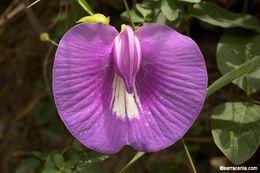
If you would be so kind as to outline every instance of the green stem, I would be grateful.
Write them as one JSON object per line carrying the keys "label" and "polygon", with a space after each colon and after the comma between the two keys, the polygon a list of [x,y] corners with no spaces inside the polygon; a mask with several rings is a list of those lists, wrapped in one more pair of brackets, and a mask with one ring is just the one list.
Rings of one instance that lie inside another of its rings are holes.
{"label": "green stem", "polygon": [[123,173],[135,162],[142,156],[146,153],[142,152],[137,152],[136,154],[127,165],[126,165],[117,173]]}
{"label": "green stem", "polygon": [[192,169],[194,173],[198,173],[197,172],[192,159],[189,151],[187,147],[183,138],[181,138],[182,143],[188,158],[191,165]]}
{"label": "green stem", "polygon": [[41,1],[39,0],[35,0],[35,1],[26,7],[26,9],[27,9],[33,6],[39,2]]}
{"label": "green stem", "polygon": [[57,47],[58,45],[58,43],[53,40],[50,39],[48,42],[49,42]]}
{"label": "green stem", "polygon": [[221,88],[225,86],[230,83],[237,78],[242,76],[243,75],[247,73],[249,73],[253,71],[258,67],[259,67],[260,63],[260,56],[256,56],[256,57],[242,64],[236,68],[229,72],[225,74],[214,82],[214,83],[209,86],[207,90],[207,96],[205,97],[209,97],[212,94],[219,90]]}
{"label": "green stem", "polygon": [[41,160],[43,160],[44,154],[37,151],[17,151],[12,154],[17,157],[21,157],[26,156],[35,157]]}
{"label": "green stem", "polygon": [[255,104],[260,105],[260,101],[252,99],[250,99],[251,102]]}
{"label": "green stem", "polygon": [[72,147],[73,146],[69,145],[63,149],[61,153],[62,153],[62,155],[67,151],[71,149]]}
{"label": "green stem", "polygon": [[127,3],[127,0],[123,0],[125,7],[127,11],[130,23],[133,28],[135,28],[135,25],[134,24],[131,16],[129,7]]}
{"label": "green stem", "polygon": [[77,0],[77,1],[82,8],[90,15],[93,15],[94,13],[93,9],[92,9],[88,3],[84,0]]}
{"label": "green stem", "polygon": [[184,18],[186,22],[186,35],[189,36],[190,34],[190,18],[189,14],[192,7],[189,3],[187,9],[185,16],[184,17]]}

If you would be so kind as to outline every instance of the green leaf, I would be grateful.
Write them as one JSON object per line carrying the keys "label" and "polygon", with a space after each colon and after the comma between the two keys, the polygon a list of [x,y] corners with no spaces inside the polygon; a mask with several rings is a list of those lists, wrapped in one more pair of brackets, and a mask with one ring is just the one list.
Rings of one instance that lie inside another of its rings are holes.
{"label": "green leaf", "polygon": [[74,139],[73,145],[72,143],[73,148],[77,150],[78,151],[82,151],[83,149],[79,141],[75,140]]}
{"label": "green leaf", "polygon": [[73,159],[69,160],[64,163],[64,165],[63,169],[66,170],[70,170],[74,168],[77,162],[77,160]]}
{"label": "green leaf", "polygon": [[29,159],[25,159],[21,160],[21,161],[18,165],[15,170],[15,173],[26,173],[30,172],[40,165],[40,163],[37,159],[31,158]]}
{"label": "green leaf", "polygon": [[105,172],[99,169],[93,169],[94,164],[98,163],[105,160],[106,159],[110,157],[108,155],[100,154],[90,154],[80,159],[77,164],[75,170],[78,170],[76,171],[81,173],[90,172],[88,173],[101,172],[99,171]]}
{"label": "green leaf", "polygon": [[254,104],[239,102],[235,103],[225,103],[220,105],[215,108],[212,115],[211,124],[213,137],[215,142],[218,147],[230,161],[234,164],[240,164],[246,161],[251,158],[254,153],[255,153],[260,142],[260,106]]}
{"label": "green leaf", "polygon": [[196,3],[200,3],[202,1],[200,0],[176,0],[179,1],[183,2]]}
{"label": "green leaf", "polygon": [[88,155],[86,156],[81,160],[83,160],[85,164],[93,164],[98,162],[103,161],[109,158],[109,156],[104,154],[96,154],[92,155]]}
{"label": "green leaf", "polygon": [[250,29],[255,31],[260,32],[260,22],[254,16],[241,14],[231,12],[221,7],[214,3],[210,2],[205,2],[206,1],[194,5],[191,11],[191,16],[208,23],[214,25],[226,28],[235,27],[239,27],[247,29]]}
{"label": "green leaf", "polygon": [[143,4],[136,4],[136,8],[141,15],[145,18],[146,17],[150,14],[151,14],[152,10],[147,6]]}
{"label": "green leaf", "polygon": [[237,78],[242,76],[243,75],[247,73],[249,73],[253,71],[258,68],[259,68],[260,64],[260,56],[258,56],[246,62],[229,72],[224,75],[218,79],[212,84],[208,87],[207,92],[207,97],[209,96],[218,90],[231,82]]}
{"label": "green leaf", "polygon": [[131,159],[129,163],[126,163],[128,164],[124,166],[119,172],[119,173],[123,173],[134,163],[141,157],[146,153],[142,152],[137,152],[133,158]]}
{"label": "green leaf", "polygon": [[[236,68],[240,65],[254,58],[255,57],[260,55],[260,34],[256,35],[255,33],[251,33],[247,31],[228,31],[223,34],[221,38],[217,47],[217,61],[218,67],[221,73],[224,74]],[[248,94],[255,92],[260,89],[260,68],[258,68],[251,73],[246,74],[240,77],[232,82],[242,89]]]}
{"label": "green leaf", "polygon": [[77,1],[82,8],[90,15],[93,15],[94,13],[94,12],[88,3],[84,0],[77,0]]}
{"label": "green leaf", "polygon": [[44,167],[44,168],[48,169],[49,168],[55,168],[54,161],[54,156],[58,154],[59,152],[56,150],[52,150],[48,155],[45,162]]}
{"label": "green leaf", "polygon": [[166,24],[168,20],[166,18],[162,13],[160,10],[157,14],[157,15],[154,20],[153,22],[158,23]]}
{"label": "green leaf", "polygon": [[45,168],[47,169],[43,169],[41,173],[62,173],[58,170],[50,168]]}
{"label": "green leaf", "polygon": [[60,168],[63,166],[64,160],[63,156],[61,154],[57,154],[55,155],[54,156],[54,162],[57,167]]}
{"label": "green leaf", "polygon": [[179,10],[175,2],[176,1],[170,0],[162,0],[161,5],[161,10],[163,14],[168,20],[173,21],[177,19],[178,18]]}
{"label": "green leaf", "polygon": [[[133,22],[136,23],[141,23],[145,22],[145,20],[143,16],[140,16],[142,15],[136,12],[138,11],[132,10],[129,11]],[[123,19],[121,20],[129,21],[129,19],[128,12],[126,11],[124,12],[119,16]]]}

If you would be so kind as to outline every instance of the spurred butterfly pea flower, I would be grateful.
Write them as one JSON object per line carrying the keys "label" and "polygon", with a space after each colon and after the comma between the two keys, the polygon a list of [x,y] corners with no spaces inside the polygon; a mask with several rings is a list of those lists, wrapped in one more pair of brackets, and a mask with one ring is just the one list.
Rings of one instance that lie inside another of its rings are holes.
{"label": "spurred butterfly pea flower", "polygon": [[83,144],[89,148],[102,153],[116,153],[125,145],[129,145],[138,151],[151,152],[160,150],[173,144],[184,135],[193,123],[201,110],[204,102],[207,84],[207,73],[203,57],[197,45],[192,39],[177,32],[168,26],[160,24],[153,24],[145,25],[134,31],[127,25],[120,33],[112,26],[99,23],[84,23],[76,26],[69,30],[63,37],[60,42],[56,53],[53,71],[53,91],[59,115],[71,133]]}

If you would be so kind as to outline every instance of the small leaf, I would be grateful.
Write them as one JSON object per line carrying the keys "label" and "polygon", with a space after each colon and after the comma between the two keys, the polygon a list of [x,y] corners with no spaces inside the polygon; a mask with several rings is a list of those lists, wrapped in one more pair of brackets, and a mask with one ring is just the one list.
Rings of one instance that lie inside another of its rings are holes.
{"label": "small leaf", "polygon": [[210,2],[205,2],[206,1],[194,5],[191,11],[191,16],[208,23],[214,25],[226,28],[235,27],[239,27],[247,29],[250,29],[255,31],[260,32],[260,23],[254,16],[241,14],[234,13],[227,10],[221,7],[214,3]]}
{"label": "small leaf", "polygon": [[55,167],[54,162],[54,156],[58,154],[59,152],[56,150],[52,150],[48,155],[45,162],[44,167],[44,168],[48,169],[49,168],[54,168]]}
{"label": "small leaf", "polygon": [[83,149],[81,146],[80,142],[76,140],[74,140],[73,145],[72,143],[73,148],[77,150],[78,151],[82,151]]}
{"label": "small leaf", "polygon": [[64,160],[63,156],[60,154],[56,154],[55,156],[54,154],[54,159],[55,165],[59,168],[61,168],[63,166]]}
{"label": "small leaf", "polygon": [[107,24],[108,25],[110,21],[110,17],[107,17],[102,14],[98,13],[94,14],[90,16],[86,16],[77,21],[77,23],[95,23],[100,22],[104,24]]}
{"label": "small leaf", "polygon": [[222,104],[216,107],[213,112],[211,121],[212,131],[213,137],[215,142],[218,147],[230,161],[234,164],[240,164],[246,161],[251,158],[254,153],[255,153],[260,142],[260,106],[254,104],[239,102],[235,103],[228,103]]}
{"label": "small leaf", "polygon": [[[260,34],[251,33],[247,31],[228,31],[223,34],[221,38],[217,47],[217,61],[218,67],[221,73],[224,74],[234,69],[240,65],[255,57],[259,55],[260,57]],[[248,94],[255,92],[260,89],[260,68],[258,68],[251,73],[248,73],[240,77],[232,82],[242,89]]]}
{"label": "small leaf", "polygon": [[109,158],[109,156],[104,154],[96,154],[94,155],[88,155],[81,160],[83,160],[85,164],[93,164],[98,162],[103,161]]}
{"label": "small leaf", "polygon": [[156,13],[156,17],[154,17],[154,21],[151,22],[158,23],[166,24],[168,20],[167,19],[163,14],[161,11],[162,10],[154,10]]}
{"label": "small leaf", "polygon": [[162,0],[161,6],[161,10],[163,14],[168,20],[173,21],[178,18],[179,10],[175,2],[176,1],[170,0]]}
{"label": "small leaf", "polygon": [[247,73],[249,73],[253,71],[258,68],[259,68],[260,64],[260,56],[258,56],[244,63],[233,70],[227,73],[218,79],[212,84],[208,87],[207,92],[207,97],[209,96],[218,90],[231,82],[237,78],[242,76],[243,75]]}
{"label": "small leaf", "polygon": [[176,0],[182,2],[196,3],[200,3],[202,1],[200,0]]}
{"label": "small leaf", "polygon": [[63,169],[66,170],[70,170],[74,168],[77,162],[77,160],[73,159],[69,160],[64,163],[64,165]]}
{"label": "small leaf", "polygon": [[141,157],[146,153],[142,152],[137,152],[133,158],[131,159],[129,163],[126,163],[128,164],[124,166],[119,172],[119,173],[123,173],[134,163]]}
{"label": "small leaf", "polygon": [[21,160],[21,161],[18,165],[15,170],[15,173],[26,173],[30,172],[40,165],[40,162],[38,160],[31,158],[29,159],[25,159]]}
{"label": "small leaf", "polygon": [[[134,10],[130,10],[130,14],[133,22],[136,23],[141,23],[145,22],[145,20],[143,16],[140,16],[142,15],[138,13]],[[129,19],[128,12],[126,11],[124,12],[119,16],[123,19],[121,20],[129,21]]]}
{"label": "small leaf", "polygon": [[136,8],[141,15],[145,18],[146,17],[150,14],[151,14],[152,10],[150,8],[143,4],[136,4]]}
{"label": "small leaf", "polygon": [[60,171],[55,169],[49,168],[45,169],[43,169],[41,173],[62,173]]}
{"label": "small leaf", "polygon": [[75,169],[78,171],[83,173],[88,172],[98,172],[102,171],[103,173],[103,171],[99,169],[97,170],[98,169],[93,169],[93,165],[99,162],[103,161],[108,158],[110,157],[108,155],[100,154],[90,154],[84,157],[80,160],[78,162]]}

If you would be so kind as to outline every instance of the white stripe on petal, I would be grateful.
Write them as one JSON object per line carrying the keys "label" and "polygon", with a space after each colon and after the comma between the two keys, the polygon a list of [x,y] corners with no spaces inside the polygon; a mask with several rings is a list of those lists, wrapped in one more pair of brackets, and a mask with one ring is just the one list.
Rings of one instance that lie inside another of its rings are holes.
{"label": "white stripe on petal", "polygon": [[113,90],[111,103],[110,105],[113,112],[117,117],[122,119],[129,118],[127,119],[139,118],[140,114],[141,109],[142,111],[140,100],[137,92],[135,88],[134,91],[134,92],[130,94],[128,93],[126,89],[125,84],[122,78],[115,74],[114,80],[113,83]]}

